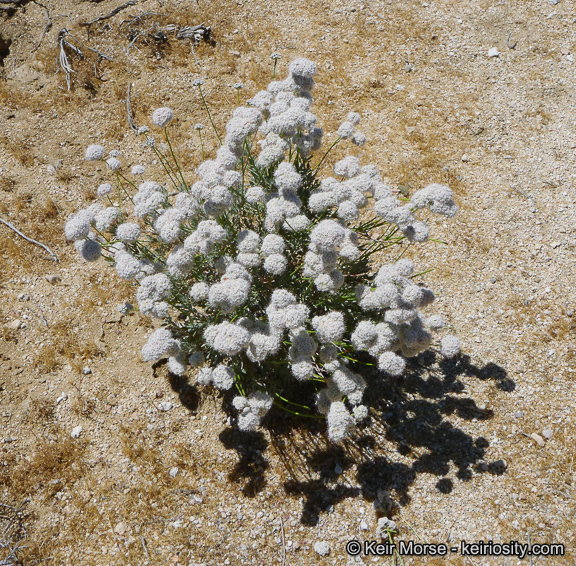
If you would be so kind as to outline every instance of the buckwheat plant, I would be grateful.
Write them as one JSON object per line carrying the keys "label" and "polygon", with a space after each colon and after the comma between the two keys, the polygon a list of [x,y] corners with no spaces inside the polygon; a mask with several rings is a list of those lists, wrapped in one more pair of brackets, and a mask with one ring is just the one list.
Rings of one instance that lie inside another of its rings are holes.
{"label": "buckwheat plant", "polygon": [[[414,283],[414,264],[406,258],[375,267],[372,260],[386,251],[398,259],[397,246],[429,239],[428,224],[417,217],[423,209],[449,217],[458,212],[450,188],[434,183],[404,199],[397,198],[372,164],[363,165],[352,154],[335,163],[332,176],[320,177],[322,130],[311,110],[316,64],[301,57],[291,62],[287,79],[272,82],[235,111],[226,126],[226,134],[214,158],[203,161],[196,169],[198,180],[189,185],[172,149],[167,129],[174,115],[168,107],[155,110],[152,120],[165,139],[156,141],[147,127],[139,128],[146,147],[156,154],[166,173],[165,181],[143,180],[144,167],[132,167],[132,179],[125,175],[119,153],[107,156],[103,146],[89,146],[85,158],[106,163],[116,179],[97,188],[103,204],[96,203],[70,217],[64,231],[86,262],[104,257],[122,279],[134,281],[139,312],[159,319],[162,326],[153,332],[141,352],[145,362],[167,357],[170,372],[183,376],[191,367],[198,384],[238,392],[233,401],[240,430],[255,430],[273,404],[297,415],[326,418],[331,441],[342,442],[359,422],[369,417],[363,398],[367,383],[359,372],[362,365],[378,365],[380,379],[403,374],[407,360],[433,345],[432,332],[443,330],[444,322],[438,314],[428,317],[419,310],[434,302],[434,292]],[[361,117],[352,111],[339,128],[333,146],[345,139],[359,146],[367,139],[357,128]],[[461,344],[455,336],[445,336],[438,345],[445,357],[457,356]]]}

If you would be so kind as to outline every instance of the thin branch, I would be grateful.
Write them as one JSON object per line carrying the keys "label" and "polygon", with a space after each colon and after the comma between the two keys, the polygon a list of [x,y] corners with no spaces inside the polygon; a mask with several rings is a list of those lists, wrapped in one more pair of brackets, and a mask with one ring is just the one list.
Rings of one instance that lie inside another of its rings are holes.
{"label": "thin branch", "polygon": [[41,43],[47,32],[51,29],[53,24],[50,15],[49,11],[45,5],[35,0],[32,1],[43,8],[44,12],[47,22],[43,30],[36,46],[32,50],[33,53],[40,47]]}
{"label": "thin branch", "polygon": [[111,18],[117,14],[121,11],[127,8],[127,7],[135,5],[135,3],[133,0],[129,0],[129,1],[116,8],[111,12],[105,16],[101,16],[92,20],[88,22],[81,22],[79,25],[83,27],[88,27],[95,23]]}
{"label": "thin branch", "polygon": [[1,222],[11,229],[24,239],[31,243],[32,243],[41,247],[51,255],[54,261],[58,262],[59,261],[56,255],[51,251],[49,247],[33,239],[26,236],[15,227],[15,226],[1,218],[0,217],[0,222]]}
{"label": "thin branch", "polygon": [[128,26],[141,19],[148,16],[153,16],[166,17],[166,15],[164,14],[159,14],[149,11],[147,11],[135,17],[130,20],[124,20],[120,23],[119,28],[120,28],[127,22]]}

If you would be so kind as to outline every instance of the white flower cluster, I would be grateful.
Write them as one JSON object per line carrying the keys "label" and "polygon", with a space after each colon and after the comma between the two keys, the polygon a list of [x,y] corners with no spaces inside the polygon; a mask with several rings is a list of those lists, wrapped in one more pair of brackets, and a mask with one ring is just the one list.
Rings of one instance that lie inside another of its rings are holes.
{"label": "white flower cluster", "polygon": [[[330,440],[341,443],[359,422],[368,419],[368,408],[362,404],[366,383],[353,363],[357,352],[365,351],[377,360],[381,371],[396,377],[405,371],[407,359],[424,351],[433,343],[432,334],[446,326],[440,315],[425,316],[420,310],[434,301],[432,290],[413,284],[414,265],[408,259],[381,266],[374,277],[369,276],[370,247],[378,239],[367,238],[363,220],[397,226],[410,242],[428,239],[428,226],[414,216],[422,208],[450,217],[458,211],[450,188],[435,184],[416,192],[406,204],[396,198],[373,165],[362,166],[357,157],[347,156],[335,163],[332,176],[316,181],[309,154],[320,147],[323,134],[311,109],[316,64],[301,58],[291,62],[287,79],[273,82],[248,101],[249,106],[237,108],[226,126],[225,140],[214,156],[197,166],[198,180],[188,187],[183,177],[175,183],[175,195],[157,182],[139,179],[137,191],[124,198],[129,188],[117,172],[118,206],[92,205],[69,218],[64,231],[84,258],[92,262],[106,252],[120,277],[140,283],[136,295],[140,312],[162,320],[165,326],[154,332],[141,352],[145,361],[168,357],[168,370],[181,376],[194,367],[198,383],[226,391],[236,386],[241,395],[234,398],[241,430],[255,430],[275,400],[278,404],[287,383],[308,389],[318,411],[326,416]],[[355,129],[361,117],[352,111],[337,132],[339,136],[361,146],[366,138]],[[458,354],[461,342],[454,336],[442,337],[440,352],[449,358]],[[151,120],[162,129],[175,118],[169,108],[156,109]],[[105,148],[90,145],[85,156],[89,160],[103,160]],[[114,190],[106,182],[98,187],[98,195],[109,202]],[[111,152],[107,162],[111,170],[119,169],[118,154]],[[147,145],[159,153],[167,147],[151,138]],[[145,175],[143,166],[131,168],[133,177]]]}
{"label": "white flower cluster", "polygon": [[284,80],[271,82],[266,91],[261,91],[247,102],[263,113],[264,120],[259,132],[267,137],[260,143],[262,148],[257,160],[258,165],[265,168],[283,160],[286,151],[292,143],[297,146],[303,156],[307,156],[310,152],[320,148],[323,133],[322,129],[315,126],[317,118],[310,110],[313,100],[310,92],[314,86],[314,76],[318,70],[313,62],[303,58],[298,58],[289,65],[289,76]]}
{"label": "white flower cluster", "polygon": [[362,146],[366,143],[366,136],[361,132],[356,131],[355,126],[362,120],[359,114],[355,112],[351,112],[347,115],[347,119],[340,126],[337,132],[340,137],[344,139],[350,139],[355,145]]}
{"label": "white flower cluster", "polygon": [[239,411],[238,424],[239,428],[244,431],[255,431],[260,424],[262,419],[270,409],[273,403],[273,399],[268,394],[258,391],[251,394],[247,397],[241,396],[234,397],[233,403],[234,407]]}

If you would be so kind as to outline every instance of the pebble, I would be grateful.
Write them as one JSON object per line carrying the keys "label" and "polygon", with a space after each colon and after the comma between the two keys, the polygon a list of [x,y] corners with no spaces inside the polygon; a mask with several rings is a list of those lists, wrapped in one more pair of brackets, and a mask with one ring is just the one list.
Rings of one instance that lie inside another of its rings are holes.
{"label": "pebble", "polygon": [[543,437],[549,440],[552,436],[553,434],[553,430],[548,428],[546,429],[544,429],[542,433]]}
{"label": "pebble", "polygon": [[461,161],[464,162],[470,162],[470,158],[467,154],[463,154],[461,157]]}
{"label": "pebble", "polygon": [[520,411],[516,412],[514,416],[517,418],[522,418],[526,415],[525,414],[523,411]]}
{"label": "pebble", "polygon": [[21,320],[17,319],[16,319],[12,321],[8,324],[9,329],[18,330],[20,327],[21,329],[22,324]]}
{"label": "pebble", "polygon": [[497,48],[496,47],[492,47],[494,48],[489,49],[488,53],[488,57],[492,58],[500,56],[500,54]]}
{"label": "pebble", "polygon": [[367,522],[364,520],[363,519],[360,523],[360,530],[365,531],[367,531],[369,527],[368,526]]}
{"label": "pebble", "polygon": [[164,412],[166,412],[172,409],[173,408],[173,404],[167,401],[163,402],[161,402],[158,406],[158,410]]}
{"label": "pebble", "polygon": [[549,0],[550,5],[554,6],[560,3],[561,0]]}
{"label": "pebble", "polygon": [[543,438],[539,435],[537,433],[533,433],[529,436],[541,447],[543,447],[545,446],[545,442]]}
{"label": "pebble", "polygon": [[121,535],[121,536],[125,534],[127,530],[127,526],[122,521],[115,526],[114,531],[116,534]]}
{"label": "pebble", "polygon": [[325,541],[319,541],[314,544],[314,551],[321,556],[326,556],[330,553],[330,549],[329,544]]}
{"label": "pebble", "polygon": [[174,467],[170,469],[169,473],[170,477],[175,478],[177,475],[179,471],[179,469],[178,467]]}
{"label": "pebble", "polygon": [[50,276],[46,276],[46,280],[51,284],[54,285],[62,280],[61,279],[59,276],[55,275],[48,275]]}
{"label": "pebble", "polygon": [[57,398],[56,403],[59,404],[59,403],[68,399],[68,395],[64,392],[62,392],[60,396]]}
{"label": "pebble", "polygon": [[72,429],[71,434],[71,438],[79,438],[83,428],[82,427],[81,425],[78,426]]}
{"label": "pebble", "polygon": [[28,301],[31,299],[31,295],[22,293],[17,296],[17,298],[18,300],[23,301]]}
{"label": "pebble", "polygon": [[82,371],[83,375],[88,375],[92,374],[92,369],[91,371],[90,367],[86,366],[87,367],[84,367]]}
{"label": "pebble", "polygon": [[338,475],[342,474],[343,470],[343,468],[338,464],[337,463],[334,469],[335,474]]}

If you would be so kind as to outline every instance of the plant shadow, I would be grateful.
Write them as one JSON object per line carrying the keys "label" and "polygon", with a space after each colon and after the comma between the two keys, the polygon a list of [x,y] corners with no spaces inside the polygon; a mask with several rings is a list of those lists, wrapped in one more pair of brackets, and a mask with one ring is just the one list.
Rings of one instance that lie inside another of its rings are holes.
{"label": "plant shadow", "polygon": [[[493,381],[496,388],[504,392],[514,391],[515,385],[504,369],[493,363],[478,368],[466,354],[446,361],[430,351],[410,361],[405,375],[397,378],[385,377],[378,371],[363,375],[368,384],[363,402],[370,408],[370,421],[359,427],[354,436],[341,445],[334,445],[328,441],[323,420],[297,418],[278,410],[271,411],[263,424],[270,432],[272,448],[284,464],[287,479],[284,483],[285,494],[303,498],[301,524],[316,525],[322,513],[331,512],[336,504],[347,498],[362,496],[366,500],[373,503],[378,512],[389,514],[411,502],[410,489],[419,474],[424,473],[437,476],[436,490],[447,495],[454,489],[454,480],[447,476],[454,470],[455,478],[462,482],[469,481],[475,473],[503,474],[505,470],[501,461],[487,464],[484,460],[489,443],[485,438],[473,436],[452,422],[457,420],[478,421],[492,419],[494,412],[479,406],[469,395],[461,378],[468,377]],[[244,475],[252,488],[264,485],[261,474],[267,465],[262,456],[267,444],[264,437],[258,435],[256,459],[251,462],[245,451],[233,475],[236,482]],[[234,447],[233,433],[227,433],[222,440],[228,448]],[[245,446],[252,440],[245,436],[241,443]],[[255,469],[259,470],[254,482],[251,474]]]}

